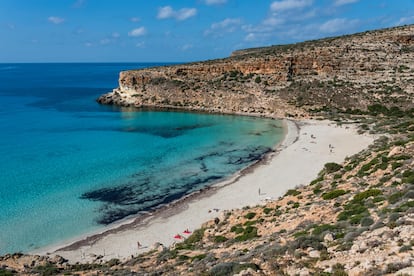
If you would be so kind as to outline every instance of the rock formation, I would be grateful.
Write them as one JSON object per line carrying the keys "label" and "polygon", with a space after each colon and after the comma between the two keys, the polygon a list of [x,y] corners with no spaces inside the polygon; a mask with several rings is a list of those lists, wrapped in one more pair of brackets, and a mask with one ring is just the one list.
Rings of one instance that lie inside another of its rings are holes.
{"label": "rock formation", "polygon": [[236,51],[229,58],[181,65],[168,66],[120,72],[119,87],[98,99],[99,103],[152,108],[169,108],[228,113],[251,113],[282,117],[291,116],[306,116],[310,110],[324,108],[344,110],[349,109],[359,109],[364,110],[370,105],[379,103],[404,109],[413,108],[414,58],[414,26],[405,26],[396,28],[373,31],[351,35],[280,46],[274,46]]}

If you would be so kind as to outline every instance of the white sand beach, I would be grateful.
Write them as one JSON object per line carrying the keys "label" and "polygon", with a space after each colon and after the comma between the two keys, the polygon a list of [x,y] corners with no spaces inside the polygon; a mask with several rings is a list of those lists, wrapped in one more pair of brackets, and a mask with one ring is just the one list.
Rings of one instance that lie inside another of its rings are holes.
{"label": "white sand beach", "polygon": [[[103,255],[102,260],[108,260],[113,258],[126,259],[138,254],[152,249],[153,244],[158,242],[166,246],[178,241],[173,237],[177,234],[187,236],[182,232],[186,229],[192,230],[199,228],[205,222],[216,217],[226,210],[263,204],[268,200],[275,199],[283,195],[287,190],[302,185],[306,185],[315,178],[326,162],[341,162],[347,157],[359,152],[373,142],[374,137],[369,135],[358,135],[354,127],[349,125],[337,126],[333,122],[308,120],[296,122],[286,121],[288,131],[284,140],[270,157],[259,164],[248,169],[240,175],[213,188],[174,205],[170,208],[165,208],[139,222],[124,226],[120,229],[101,235],[91,242],[86,240],[68,249],[53,252],[56,248],[47,248],[48,253],[61,255],[73,262],[86,262],[94,260],[97,255]],[[45,255],[46,251],[33,253]],[[142,245],[138,249],[137,241]]]}

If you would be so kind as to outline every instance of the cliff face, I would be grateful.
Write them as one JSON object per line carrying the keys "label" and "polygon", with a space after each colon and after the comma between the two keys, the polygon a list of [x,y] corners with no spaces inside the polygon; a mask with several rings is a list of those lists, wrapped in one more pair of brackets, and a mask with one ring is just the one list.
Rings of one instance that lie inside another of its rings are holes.
{"label": "cliff face", "polygon": [[236,51],[229,58],[196,63],[121,72],[119,80],[119,87],[98,99],[99,103],[127,106],[190,109],[215,112],[246,113],[255,113],[285,117],[291,115],[299,116],[306,115],[309,109],[327,106],[339,109],[365,109],[370,105],[378,103],[387,106],[397,106],[403,109],[413,108],[414,58],[414,25],[368,32],[348,36],[311,41],[290,45],[266,47]]}

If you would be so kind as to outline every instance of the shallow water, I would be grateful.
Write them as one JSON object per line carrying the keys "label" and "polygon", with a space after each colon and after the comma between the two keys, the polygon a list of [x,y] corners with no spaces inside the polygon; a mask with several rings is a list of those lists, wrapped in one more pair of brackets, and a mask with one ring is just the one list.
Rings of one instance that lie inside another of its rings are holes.
{"label": "shallow water", "polygon": [[173,112],[134,111],[96,104],[95,100],[99,95],[117,87],[118,71],[157,65],[153,64],[112,64],[0,64],[0,98],[3,104],[0,110],[0,194],[1,210],[0,253],[25,252],[81,235],[128,216],[157,207],[230,176],[258,159],[280,141],[283,133],[280,122],[272,120],[246,117]]}

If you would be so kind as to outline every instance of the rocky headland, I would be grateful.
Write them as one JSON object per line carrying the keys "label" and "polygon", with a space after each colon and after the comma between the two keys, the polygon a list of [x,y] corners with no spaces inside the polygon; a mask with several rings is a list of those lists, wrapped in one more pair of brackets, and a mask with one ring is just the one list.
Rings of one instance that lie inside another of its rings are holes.
{"label": "rocky headland", "polygon": [[99,103],[139,107],[184,109],[211,112],[257,114],[281,117],[307,117],[311,111],[323,108],[333,110],[359,109],[366,110],[368,106],[380,103],[388,107],[393,106],[405,109],[413,107],[414,78],[412,70],[414,45],[414,26],[406,26],[396,28],[373,31],[346,36],[330,38],[288,45],[266,47],[236,51],[229,58],[195,63],[120,72],[119,87],[97,99]]}
{"label": "rocky headland", "polygon": [[33,256],[17,254],[0,257],[0,275],[55,275],[334,275],[414,275],[414,62],[414,26],[411,25],[289,45],[275,46],[237,51],[226,59],[124,72],[120,74],[119,87],[98,99],[99,103],[148,108],[179,109],[211,112],[249,114],[286,118],[320,118],[329,119],[343,126],[351,123],[359,127],[359,133],[375,134],[378,138],[370,147],[340,163],[326,163],[316,178],[307,185],[288,190],[285,195],[257,206],[247,206],[242,209],[222,211],[183,241],[170,247],[155,243],[149,252],[124,260],[114,259],[104,262],[102,256],[95,256],[94,262],[72,264],[59,256]]}

